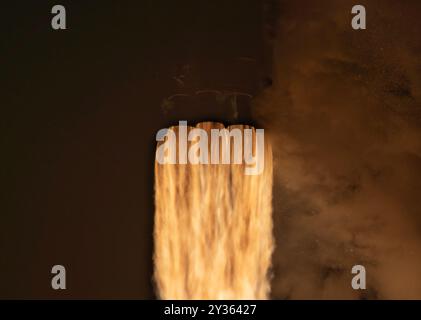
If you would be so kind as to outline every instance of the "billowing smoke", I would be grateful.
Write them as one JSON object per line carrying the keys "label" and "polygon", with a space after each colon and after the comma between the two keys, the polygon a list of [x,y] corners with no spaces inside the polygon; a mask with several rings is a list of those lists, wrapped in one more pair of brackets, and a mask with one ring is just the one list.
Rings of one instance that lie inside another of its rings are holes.
{"label": "billowing smoke", "polygon": [[[274,215],[276,246],[274,257],[274,278],[272,284],[272,297],[277,298],[378,298],[382,299],[421,298],[421,32],[421,1],[366,0],[361,3],[347,0],[293,1],[281,0],[279,6],[280,11],[275,43],[273,86],[265,92],[255,106],[255,115],[271,133],[274,151]],[[367,272],[367,290],[353,290],[351,286],[351,267],[357,264],[365,265]],[[351,26],[351,8],[358,3],[364,5],[367,11],[367,30],[353,30]]]}
{"label": "billowing smoke", "polygon": [[[266,138],[263,146],[264,153],[258,153],[259,147],[258,133],[246,126],[230,126],[227,131],[240,133],[238,140],[227,135],[221,137],[219,146],[210,141],[205,141],[205,147],[198,152],[201,159],[205,159],[208,164],[189,162],[185,164],[173,164],[163,161],[161,155],[165,153],[171,159],[172,151],[176,150],[175,158],[182,158],[185,153],[167,146],[172,136],[168,134],[158,145],[155,167],[155,207],[154,250],[155,280],[158,297],[162,299],[264,299],[269,296],[270,288],[269,273],[273,248],[272,221],[272,154],[270,146]],[[236,156],[242,152],[247,155],[246,148],[256,155],[264,155],[264,167],[261,174],[245,175],[246,163],[235,162]],[[221,123],[199,123],[194,130],[201,129],[211,138],[211,130],[225,130]],[[183,135],[182,130],[187,129],[180,126],[171,128],[180,145]],[[211,159],[224,159],[224,149],[231,158],[229,162],[211,165]],[[186,143],[190,154],[202,139],[191,139]],[[252,142],[246,147],[246,129],[253,133]],[[238,154],[235,150],[236,141],[238,146],[242,146]],[[218,150],[218,156],[214,156],[214,150]],[[189,136],[193,129],[189,127]]]}

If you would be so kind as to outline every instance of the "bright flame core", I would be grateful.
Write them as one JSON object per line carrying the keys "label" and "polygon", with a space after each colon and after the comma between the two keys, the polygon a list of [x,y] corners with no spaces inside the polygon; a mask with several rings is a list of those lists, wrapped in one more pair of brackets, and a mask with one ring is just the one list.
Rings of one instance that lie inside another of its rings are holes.
{"label": "bright flame core", "polygon": [[[155,217],[154,236],[155,240],[154,257],[154,277],[159,298],[164,299],[267,299],[270,293],[269,272],[274,243],[272,232],[272,154],[270,146],[266,138],[264,153],[264,171],[259,175],[244,175],[244,164],[160,164],[155,161]],[[223,129],[223,124],[206,122],[196,126],[209,132],[212,128]],[[243,130],[250,127],[241,125],[228,127]]]}

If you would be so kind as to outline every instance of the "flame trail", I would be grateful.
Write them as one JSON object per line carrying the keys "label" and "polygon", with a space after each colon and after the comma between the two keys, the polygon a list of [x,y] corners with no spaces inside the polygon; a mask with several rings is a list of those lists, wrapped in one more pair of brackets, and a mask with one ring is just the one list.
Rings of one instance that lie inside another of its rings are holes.
{"label": "flame trail", "polygon": [[[266,139],[265,143],[264,170],[260,175],[244,175],[244,164],[160,164],[155,161],[155,217],[154,236],[155,240],[154,257],[154,277],[159,298],[166,299],[267,299],[270,291],[269,271],[274,243],[272,232],[272,155],[270,146]],[[209,133],[211,129],[219,129],[224,128],[223,124],[206,122],[196,125]],[[228,127],[228,131],[234,127],[242,130],[250,127],[240,125]],[[177,133],[178,127],[171,128]]]}

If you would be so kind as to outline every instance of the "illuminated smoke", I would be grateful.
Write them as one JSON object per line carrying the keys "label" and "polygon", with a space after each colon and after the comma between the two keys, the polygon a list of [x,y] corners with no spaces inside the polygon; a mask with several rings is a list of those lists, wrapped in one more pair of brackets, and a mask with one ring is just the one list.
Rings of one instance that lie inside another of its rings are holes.
{"label": "illuminated smoke", "polygon": [[[274,56],[273,85],[260,98],[254,109],[255,117],[271,133],[274,158],[274,234],[277,241],[273,259],[272,298],[284,299],[421,299],[421,207],[419,199],[421,191],[421,41],[420,1],[399,1],[367,0],[363,2],[367,10],[367,30],[355,31],[351,26],[351,8],[360,2],[348,0],[293,1],[279,0],[279,21],[274,40]],[[354,264],[363,264],[367,271],[367,290],[353,290],[350,284],[352,278],[351,269]]]}
{"label": "illuminated smoke", "polygon": [[[259,175],[244,175],[244,164],[160,164],[155,161],[155,217],[154,236],[155,240],[154,257],[155,272],[154,276],[158,297],[162,299],[263,299],[268,298],[270,291],[269,273],[274,242],[272,234],[272,155],[270,147],[265,136],[264,171]],[[210,134],[210,130],[225,128],[221,123],[199,123],[196,128],[202,128]],[[244,126],[232,126],[227,129],[237,128],[245,129],[250,127]],[[177,133],[178,127],[171,128]]]}

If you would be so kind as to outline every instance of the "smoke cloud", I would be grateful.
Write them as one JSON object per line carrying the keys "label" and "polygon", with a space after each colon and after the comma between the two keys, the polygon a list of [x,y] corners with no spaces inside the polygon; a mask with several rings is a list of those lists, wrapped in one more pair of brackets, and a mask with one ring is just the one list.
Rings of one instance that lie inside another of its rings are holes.
{"label": "smoke cloud", "polygon": [[[274,40],[274,79],[272,87],[262,94],[254,108],[255,115],[271,135],[274,149],[274,217],[276,245],[273,264],[272,298],[347,299],[394,299],[421,298],[421,134],[421,32],[421,1],[366,0],[363,4],[352,1],[286,1],[280,0],[278,26]],[[353,30],[351,26],[351,8],[358,3],[364,5],[367,11],[367,30]],[[367,290],[353,290],[351,286],[351,267],[357,264],[363,264],[367,271]]]}

